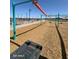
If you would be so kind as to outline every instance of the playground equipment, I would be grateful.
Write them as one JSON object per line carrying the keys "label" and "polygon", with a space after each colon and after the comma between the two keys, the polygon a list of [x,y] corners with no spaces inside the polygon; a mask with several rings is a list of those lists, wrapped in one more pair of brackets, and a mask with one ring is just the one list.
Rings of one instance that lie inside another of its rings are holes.
{"label": "playground equipment", "polygon": [[38,0],[29,0],[22,2],[14,4],[15,3],[12,3],[13,13],[13,39],[16,40],[16,24],[15,11],[15,7],[19,5],[31,2],[33,2],[34,6],[35,5],[46,17],[47,15],[43,9],[41,7],[37,1]]}
{"label": "playground equipment", "polygon": [[31,9],[29,9],[29,19],[30,21],[30,17]]}
{"label": "playground equipment", "polygon": [[42,50],[42,46],[38,44],[31,41],[28,41],[26,42],[15,51],[10,55],[10,59],[39,59],[41,50]]}
{"label": "playground equipment", "polygon": [[60,14],[58,12],[57,19],[57,25],[59,28],[59,26]]}
{"label": "playground equipment", "polygon": [[[55,22],[57,26],[59,26],[59,22],[61,18],[60,18],[60,16],[63,16],[58,13],[57,15],[48,15],[48,18],[52,18],[52,17],[55,18]],[[64,15],[63,15],[64,16]]]}

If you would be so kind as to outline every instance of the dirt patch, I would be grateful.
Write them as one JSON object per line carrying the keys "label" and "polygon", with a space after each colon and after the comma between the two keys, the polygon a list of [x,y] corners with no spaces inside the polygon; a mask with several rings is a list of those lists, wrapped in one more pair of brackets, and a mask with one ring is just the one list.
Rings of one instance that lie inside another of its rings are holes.
{"label": "dirt patch", "polygon": [[[25,33],[17,37],[16,41],[14,41],[20,45],[22,45],[25,41],[30,40],[37,43],[42,45],[43,47],[43,51],[42,49],[41,55],[48,59],[62,59],[62,55],[61,52],[62,54],[61,50],[61,46],[60,39],[55,26],[55,23],[53,22],[49,23],[51,22],[47,21],[42,25],[40,26],[35,29],[30,31],[30,32]],[[11,53],[17,49],[18,47],[11,43],[10,42],[11,48],[10,46]],[[24,31],[28,28],[26,27],[23,28],[17,31],[19,32],[17,33],[21,33],[21,30],[23,32]],[[64,41],[66,49],[67,49],[66,45],[67,47],[67,41]],[[62,36],[65,37],[63,35],[66,35],[65,32]],[[29,30],[31,26],[32,27],[31,25],[29,28]],[[64,28],[65,30],[67,29],[65,28]],[[63,33],[62,31],[61,35]],[[66,39],[65,39],[63,40],[68,40]]]}

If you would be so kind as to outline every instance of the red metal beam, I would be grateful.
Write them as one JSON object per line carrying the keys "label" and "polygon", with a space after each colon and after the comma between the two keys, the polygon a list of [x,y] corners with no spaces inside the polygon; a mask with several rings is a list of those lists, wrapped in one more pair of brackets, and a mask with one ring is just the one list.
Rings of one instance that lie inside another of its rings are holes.
{"label": "red metal beam", "polygon": [[46,16],[47,16],[46,12],[45,12],[36,0],[32,0],[34,5]]}

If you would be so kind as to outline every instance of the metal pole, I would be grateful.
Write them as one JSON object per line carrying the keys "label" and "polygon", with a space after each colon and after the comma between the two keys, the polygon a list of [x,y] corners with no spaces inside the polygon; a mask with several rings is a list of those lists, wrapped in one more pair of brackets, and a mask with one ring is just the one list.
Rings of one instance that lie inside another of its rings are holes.
{"label": "metal pole", "polygon": [[39,19],[40,23],[41,24],[42,19],[42,15],[40,15],[40,21]]}
{"label": "metal pole", "polygon": [[15,12],[15,6],[16,5],[12,4],[13,10],[13,39],[16,40],[16,23]]}
{"label": "metal pole", "polygon": [[30,20],[30,15],[31,9],[29,9],[29,22]]}
{"label": "metal pole", "polygon": [[27,11],[26,13],[26,21],[27,19]]}
{"label": "metal pole", "polygon": [[42,19],[42,14],[41,16],[41,21]]}
{"label": "metal pole", "polygon": [[13,40],[16,40],[16,23],[15,12],[15,7],[22,4],[31,2],[31,0],[27,1],[25,1],[17,4],[13,4],[12,2],[13,14]]}
{"label": "metal pole", "polygon": [[58,28],[59,26],[59,12],[58,15],[58,19],[57,17],[58,24]]}

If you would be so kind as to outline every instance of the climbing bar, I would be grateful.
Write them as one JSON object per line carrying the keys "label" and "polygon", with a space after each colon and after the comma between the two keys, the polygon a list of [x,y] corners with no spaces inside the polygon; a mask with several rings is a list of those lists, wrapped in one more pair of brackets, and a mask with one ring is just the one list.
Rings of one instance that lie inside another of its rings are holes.
{"label": "climbing bar", "polygon": [[15,4],[14,3],[15,6],[27,3],[31,2],[33,0],[30,0],[22,2]]}

